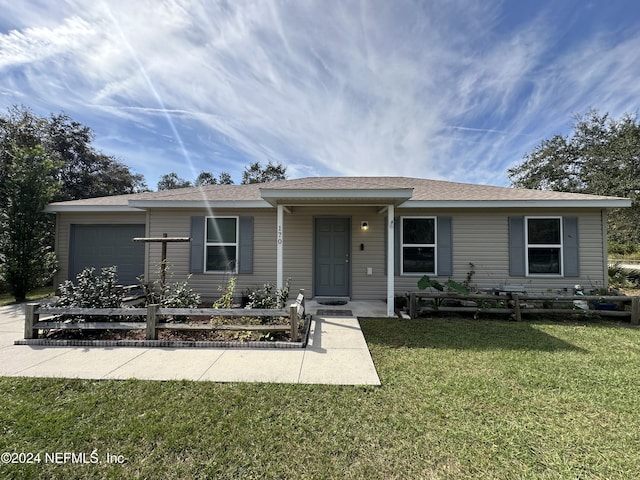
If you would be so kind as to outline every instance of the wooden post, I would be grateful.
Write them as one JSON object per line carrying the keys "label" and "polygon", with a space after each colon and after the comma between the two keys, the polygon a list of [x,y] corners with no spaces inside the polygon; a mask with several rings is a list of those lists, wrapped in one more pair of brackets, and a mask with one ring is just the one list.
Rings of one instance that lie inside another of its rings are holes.
{"label": "wooden post", "polygon": [[631,307],[631,324],[634,325],[639,325],[640,323],[640,297],[636,296],[632,298]]}
{"label": "wooden post", "polygon": [[24,339],[31,339],[38,338],[38,329],[35,329],[34,326],[39,320],[39,315],[35,312],[39,305],[40,304],[30,303],[25,305],[25,322]]}
{"label": "wooden post", "polygon": [[290,306],[290,317],[291,327],[290,331],[291,337],[291,341],[294,342],[297,340],[298,332],[298,305],[299,304],[295,303]]}
{"label": "wooden post", "polygon": [[512,293],[511,296],[513,300],[514,304],[515,321],[519,322],[522,320],[521,315],[521,310],[519,300],[519,295],[515,293]]}
{"label": "wooden post", "polygon": [[146,337],[147,340],[157,340],[157,332],[156,328],[157,324],[157,312],[159,305],[155,304],[147,305]]}
{"label": "wooden post", "polygon": [[409,314],[412,319],[416,318],[417,314],[416,295],[414,292],[411,292],[410,295],[409,310]]}
{"label": "wooden post", "polygon": [[[165,293],[166,280],[167,260],[167,242],[165,241],[160,244],[162,245],[161,250],[161,294],[164,295]],[[163,238],[167,238],[167,233],[163,233]]]}
{"label": "wooden post", "polygon": [[169,237],[164,232],[162,237],[139,237],[133,238],[133,242],[159,242],[162,244],[161,255],[161,268],[160,273],[161,293],[164,294],[166,278],[167,260],[167,243],[182,242],[191,242],[191,237]]}

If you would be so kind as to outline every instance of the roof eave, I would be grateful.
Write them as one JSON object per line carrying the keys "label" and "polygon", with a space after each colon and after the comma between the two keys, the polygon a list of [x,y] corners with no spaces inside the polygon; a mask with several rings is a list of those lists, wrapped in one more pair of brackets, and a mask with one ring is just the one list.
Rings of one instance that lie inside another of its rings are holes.
{"label": "roof eave", "polygon": [[392,204],[397,205],[410,199],[413,194],[413,188],[383,189],[294,189],[260,188],[260,194],[263,199],[274,206],[281,204],[305,200],[312,200],[315,202],[345,202],[353,201],[357,202],[366,201],[370,201],[375,203]]}
{"label": "roof eave", "polygon": [[110,212],[115,213],[138,213],[143,211],[143,210],[126,205],[78,205],[50,204],[45,207],[44,211],[48,213],[71,213],[75,212],[79,213],[100,212],[106,213]]}
{"label": "roof eave", "polygon": [[161,208],[271,208],[272,206],[268,202],[261,200],[214,200],[210,201],[202,200],[190,200],[185,201],[173,200],[131,200],[129,203],[130,206],[138,209]]}
{"label": "roof eave", "polygon": [[631,200],[625,199],[606,199],[602,199],[552,200],[464,200],[460,201],[456,200],[410,200],[399,205],[399,208],[507,208],[626,208],[631,206]]}

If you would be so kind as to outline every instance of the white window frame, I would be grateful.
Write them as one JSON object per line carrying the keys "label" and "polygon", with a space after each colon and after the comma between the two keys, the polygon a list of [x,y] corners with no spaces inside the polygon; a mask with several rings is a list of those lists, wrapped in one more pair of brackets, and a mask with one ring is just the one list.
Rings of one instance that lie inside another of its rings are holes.
{"label": "white window frame", "polygon": [[[237,274],[238,270],[240,253],[239,243],[239,216],[220,215],[220,216],[205,216],[204,241],[204,261],[203,272],[209,274],[217,274],[224,273],[226,274],[230,273]],[[233,270],[207,270],[207,249],[211,246],[235,246],[236,252],[235,264]],[[235,235],[236,242],[208,242],[208,231],[209,219],[219,220],[220,219],[231,219],[235,219],[236,230]]]}
{"label": "white window frame", "polygon": [[[564,237],[563,228],[563,216],[544,215],[540,216],[525,216],[525,259],[526,277],[564,277],[564,267],[563,254],[564,248],[563,241]],[[530,273],[529,260],[529,248],[559,248],[559,273]],[[543,219],[548,220],[555,219],[559,221],[559,244],[529,244],[529,219]]]}
{"label": "white window frame", "polygon": [[[400,272],[402,276],[408,276],[437,275],[438,268],[437,263],[438,256],[437,252],[438,224],[436,216],[400,216]],[[404,272],[404,247],[429,247],[434,249],[434,272]],[[434,243],[430,244],[429,243],[417,244],[404,244],[404,219],[412,219],[433,220],[434,224]]]}

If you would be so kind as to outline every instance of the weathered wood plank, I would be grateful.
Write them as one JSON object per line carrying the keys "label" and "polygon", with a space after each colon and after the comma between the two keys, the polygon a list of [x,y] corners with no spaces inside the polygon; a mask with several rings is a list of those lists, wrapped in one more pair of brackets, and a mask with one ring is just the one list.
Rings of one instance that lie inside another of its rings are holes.
{"label": "weathered wood plank", "polygon": [[147,306],[146,337],[147,340],[157,340],[157,318],[158,304],[152,304]]}
{"label": "weathered wood plank", "polygon": [[210,331],[220,330],[227,331],[287,331],[290,329],[290,325],[226,325],[204,324],[184,324],[163,322],[156,325],[156,329],[180,330],[197,331],[197,330]]}
{"label": "weathered wood plank", "polygon": [[640,297],[633,297],[631,308],[631,324],[634,325],[639,325],[640,323]]}
{"label": "weathered wood plank", "polygon": [[161,316],[176,315],[189,316],[204,316],[227,317],[260,317],[267,316],[271,317],[284,316],[288,316],[289,312],[283,309],[212,309],[208,308],[200,309],[174,308],[159,308],[157,314]]}
{"label": "weathered wood plank", "polygon": [[[633,297],[629,296],[611,296],[591,295],[579,296],[569,295],[565,296],[543,295],[526,295],[518,294],[521,301],[534,300],[564,301],[571,302],[574,300],[597,301],[618,302],[630,302]],[[508,298],[508,295],[472,294],[465,295],[454,293],[440,293],[418,292],[412,292],[411,295],[420,298],[440,298],[453,299],[486,300],[496,300]]]}
{"label": "weathered wood plank", "polygon": [[515,321],[519,322],[522,320],[521,315],[521,310],[520,306],[519,295],[514,293],[512,296],[514,308]]}
{"label": "weathered wood plank", "polygon": [[137,237],[133,238],[133,242],[146,242],[167,243],[186,242],[190,242],[192,238],[188,237]]}
{"label": "weathered wood plank", "polygon": [[34,327],[38,329],[49,330],[54,329],[67,330],[71,329],[90,330],[121,330],[146,329],[146,322],[52,322],[44,321],[42,322],[37,322]]}
{"label": "weathered wood plank", "polygon": [[42,307],[37,308],[36,313],[41,314],[64,315],[77,315],[100,316],[146,316],[147,312],[147,308],[90,308],[68,307]]}
{"label": "weathered wood plank", "polygon": [[25,307],[25,323],[24,338],[29,339],[38,338],[38,329],[34,325],[38,323],[39,318],[39,314],[37,312],[39,305],[37,304],[26,304]]}

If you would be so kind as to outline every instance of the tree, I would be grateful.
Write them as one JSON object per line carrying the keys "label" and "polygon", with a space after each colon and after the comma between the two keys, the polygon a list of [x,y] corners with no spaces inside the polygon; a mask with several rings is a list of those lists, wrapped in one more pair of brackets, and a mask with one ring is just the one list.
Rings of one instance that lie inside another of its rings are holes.
{"label": "tree", "polygon": [[286,171],[286,167],[279,163],[276,165],[269,161],[266,167],[262,167],[261,162],[256,162],[246,167],[243,173],[242,184],[263,183],[279,180],[283,180],[287,178]]}
{"label": "tree", "polygon": [[609,216],[609,238],[614,242],[625,244],[631,243],[636,244],[640,241],[640,127],[637,117],[628,114],[617,120],[610,118],[608,114],[601,115],[595,110],[591,110],[584,116],[577,116],[572,135],[568,136],[556,135],[550,139],[544,140],[530,153],[524,156],[524,162],[509,170],[508,174],[513,186],[517,187],[625,197],[632,200],[632,208],[613,210]]}
{"label": "tree", "polygon": [[192,187],[191,182],[180,177],[174,172],[170,172],[172,173],[162,175],[157,185],[157,190],[168,190],[182,188]]}
{"label": "tree", "polygon": [[51,116],[48,121],[44,144],[48,151],[56,152],[63,162],[58,174],[63,186],[60,193],[55,200],[59,201],[134,193],[146,190],[146,185],[142,175],[132,173],[128,167],[111,156],[98,152],[92,145],[95,135],[90,128],[75,121],[66,115],[60,114]]}
{"label": "tree", "polygon": [[224,185],[232,185],[235,183],[232,179],[230,174],[226,172],[222,172],[219,176],[218,181],[219,184]]}
{"label": "tree", "polygon": [[211,172],[201,171],[199,175],[196,178],[194,182],[194,186],[214,185],[218,183],[217,179],[215,178]]}
{"label": "tree", "polygon": [[50,282],[55,264],[55,256],[51,247],[51,240],[52,231],[50,222],[43,211],[46,204],[50,202],[59,187],[59,182],[54,178],[58,166],[41,144],[30,147],[17,146],[9,151],[3,152],[13,160],[4,165],[5,172],[4,185],[6,203],[1,212],[0,223],[0,275],[7,284],[16,301],[24,301],[28,291]]}
{"label": "tree", "polygon": [[234,183],[229,173],[223,172],[216,178],[211,172],[201,171],[194,181],[194,186],[213,185],[219,184],[222,185],[230,185]]}
{"label": "tree", "polygon": [[7,154],[15,147],[29,148],[41,144],[46,152],[57,163],[56,176],[61,182],[61,187],[53,200],[58,201],[133,193],[148,190],[142,175],[132,173],[128,167],[114,158],[97,151],[93,145],[94,133],[90,128],[75,121],[65,114],[52,115],[48,118],[38,117],[25,106],[13,106],[8,109],[7,114],[0,117],[0,206],[5,202],[2,193],[2,181],[4,170],[11,161]]}

